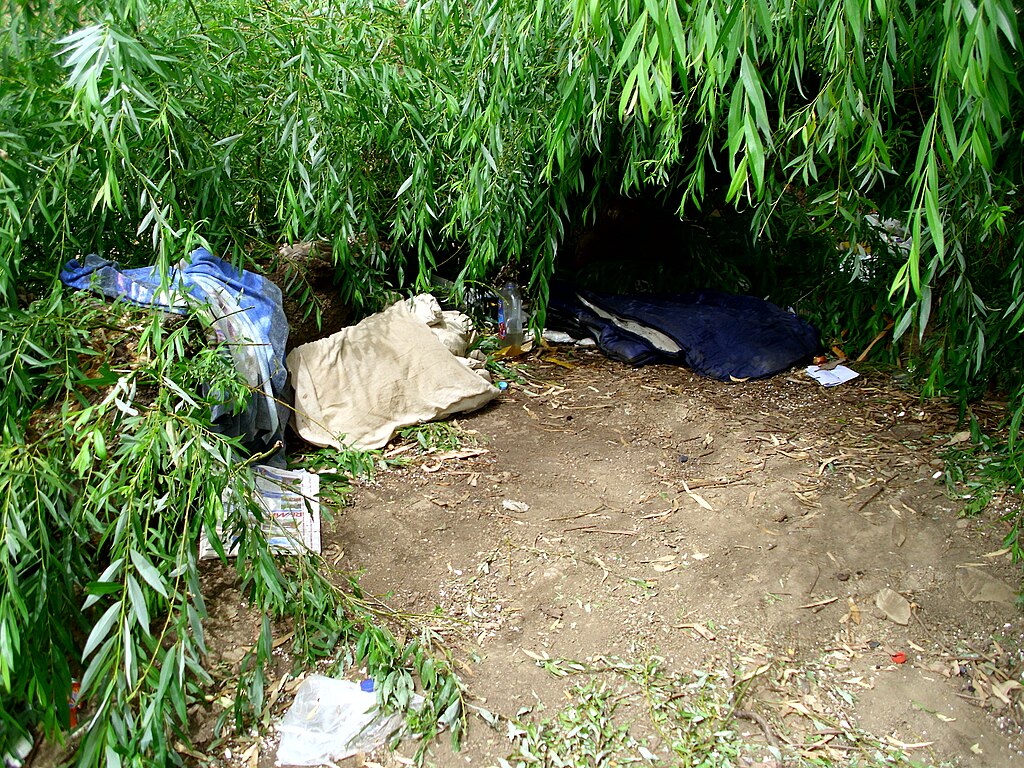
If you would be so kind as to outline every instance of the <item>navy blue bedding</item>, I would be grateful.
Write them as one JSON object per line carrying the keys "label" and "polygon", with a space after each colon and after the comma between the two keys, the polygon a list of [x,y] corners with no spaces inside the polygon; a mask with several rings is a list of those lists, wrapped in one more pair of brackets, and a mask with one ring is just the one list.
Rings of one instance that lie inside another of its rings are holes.
{"label": "navy blue bedding", "polygon": [[553,286],[548,308],[552,327],[562,326],[571,331],[584,330],[594,337],[601,349],[610,357],[632,365],[660,362],[685,365],[701,375],[724,381],[766,377],[809,361],[821,349],[818,330],[795,315],[759,298],[706,291],[669,296],[643,295],[616,296]]}

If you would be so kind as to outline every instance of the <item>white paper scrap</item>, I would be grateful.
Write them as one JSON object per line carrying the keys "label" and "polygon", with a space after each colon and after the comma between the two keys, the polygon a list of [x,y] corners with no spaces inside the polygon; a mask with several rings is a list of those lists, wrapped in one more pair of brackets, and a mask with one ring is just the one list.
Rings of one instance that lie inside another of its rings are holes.
{"label": "white paper scrap", "polygon": [[[276,553],[297,554],[308,550],[319,553],[321,549],[320,530],[319,475],[305,470],[286,470],[264,465],[256,465],[253,469],[257,500],[264,510],[263,529],[269,545]],[[199,544],[199,558],[206,559],[218,557],[203,529]],[[229,557],[237,556],[238,542],[227,540],[222,524],[217,524],[217,534],[223,543]],[[231,502],[226,500],[227,512],[231,512]]]}
{"label": "white paper scrap", "polygon": [[831,387],[839,385],[849,381],[859,376],[859,373],[842,365],[837,365],[832,370],[827,370],[815,365],[811,365],[806,368],[807,374],[826,387]]}

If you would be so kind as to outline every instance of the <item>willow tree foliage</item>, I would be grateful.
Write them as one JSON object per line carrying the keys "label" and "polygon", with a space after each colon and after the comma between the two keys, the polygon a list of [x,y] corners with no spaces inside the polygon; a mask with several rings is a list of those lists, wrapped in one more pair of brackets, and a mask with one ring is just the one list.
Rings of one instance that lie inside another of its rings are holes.
{"label": "willow tree foliage", "polygon": [[[466,280],[513,268],[528,281],[541,321],[549,283],[581,229],[594,221],[610,193],[666,205],[705,234],[720,216],[742,224],[747,260],[736,260],[736,240],[707,238],[698,253],[678,253],[678,272],[800,303],[832,338],[856,352],[879,338],[872,355],[912,367],[926,393],[957,392],[969,399],[994,382],[1016,394],[1011,448],[1024,413],[1019,362],[1024,351],[1024,233],[1020,6],[1009,0],[574,0],[404,0],[354,1],[132,0],[0,0],[0,323],[4,331],[3,474],[31,453],[30,416],[75,390],[75,376],[58,377],[50,365],[80,342],[66,324],[39,324],[56,271],[70,257],[95,251],[129,264],[172,264],[199,242],[245,266],[284,242],[319,239],[330,244],[342,295],[357,307],[370,307],[382,286],[424,286],[440,270]],[[55,726],[52,708],[62,691],[31,688],[9,628],[26,627],[27,608],[0,597],[0,688],[21,691],[18,707]],[[82,503],[81,485],[92,477],[78,447],[81,476],[73,480],[16,465],[73,506]],[[134,582],[155,610],[188,616],[186,597],[172,604],[139,569]],[[108,616],[92,604],[78,616],[81,634]],[[5,524],[7,578],[21,557]],[[67,586],[67,605],[82,607],[84,578]],[[129,692],[164,680],[150,669]],[[191,645],[175,656],[184,681]],[[902,240],[885,233],[887,220],[907,230]],[[69,629],[62,654],[82,639]],[[113,723],[114,753],[126,744]],[[182,377],[172,349],[165,363]],[[96,578],[110,564],[88,563]],[[175,642],[188,643],[183,623]]]}
{"label": "willow tree foliage", "polygon": [[[560,246],[596,212],[601,194],[612,188],[628,196],[659,190],[684,217],[726,206],[748,209],[753,240],[777,261],[795,235],[822,234],[834,244],[871,242],[880,253],[872,266],[893,293],[880,296],[899,336],[914,326],[923,337],[936,313],[941,385],[965,386],[984,370],[987,350],[1010,339],[1019,327],[1021,132],[1019,9],[1009,0],[927,2],[790,0],[669,2],[630,0],[564,3],[518,0],[460,3],[432,0],[333,3],[116,0],[112,2],[4,3],[1,181],[5,195],[0,231],[0,290],[11,302],[19,273],[48,272],[67,255],[95,249],[140,261],[174,261],[197,239],[241,261],[260,244],[319,237],[331,242],[345,294],[359,305],[377,284],[423,282],[442,263],[475,278],[513,261],[526,271],[542,305]],[[900,219],[913,235],[909,252],[888,253],[865,216]],[[823,274],[836,273],[857,251],[823,248]]]}

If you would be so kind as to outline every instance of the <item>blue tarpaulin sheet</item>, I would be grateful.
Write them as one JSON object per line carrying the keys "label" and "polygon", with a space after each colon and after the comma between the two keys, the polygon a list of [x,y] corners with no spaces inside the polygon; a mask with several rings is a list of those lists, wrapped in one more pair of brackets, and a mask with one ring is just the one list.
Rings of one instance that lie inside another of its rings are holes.
{"label": "blue tarpaulin sheet", "polygon": [[[281,291],[274,283],[259,275],[238,269],[200,247],[172,269],[163,283],[159,269],[155,266],[122,270],[117,263],[92,254],[82,260],[72,259],[65,266],[59,277],[68,287],[96,292],[111,298],[123,298],[135,304],[183,314],[190,304],[206,307],[218,342],[229,349],[233,363],[254,391],[248,409],[234,414],[230,405],[218,406],[212,417],[227,435],[242,436],[245,446],[255,452],[266,452],[281,440],[289,416],[284,401],[288,375],[284,361],[289,326],[283,311]],[[283,462],[283,450],[276,457]]]}

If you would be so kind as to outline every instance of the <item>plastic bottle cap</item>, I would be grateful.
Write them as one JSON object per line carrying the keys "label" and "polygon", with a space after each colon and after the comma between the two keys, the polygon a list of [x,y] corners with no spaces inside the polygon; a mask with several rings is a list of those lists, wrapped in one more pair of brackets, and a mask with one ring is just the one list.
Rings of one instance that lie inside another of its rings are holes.
{"label": "plastic bottle cap", "polygon": [[361,680],[360,685],[360,689],[365,692],[373,692],[375,688],[375,684],[372,678]]}
{"label": "plastic bottle cap", "polygon": [[507,390],[508,386],[508,382],[504,381],[499,381],[497,385],[499,389],[499,390],[503,391]]}

